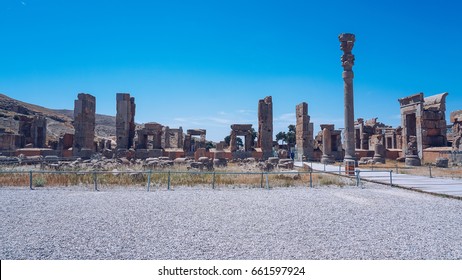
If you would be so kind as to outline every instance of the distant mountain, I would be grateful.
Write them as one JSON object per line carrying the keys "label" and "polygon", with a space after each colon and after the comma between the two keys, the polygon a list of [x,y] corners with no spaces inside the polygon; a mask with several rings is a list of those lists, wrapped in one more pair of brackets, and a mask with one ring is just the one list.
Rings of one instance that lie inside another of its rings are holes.
{"label": "distant mountain", "polygon": [[[59,136],[65,133],[74,133],[74,128],[72,123],[73,119],[73,110],[69,110],[63,109],[59,110],[51,109],[13,99],[0,93],[0,128],[3,128],[7,131],[17,132],[18,126],[15,116],[23,115],[28,116],[41,115],[47,117],[47,138],[50,140],[57,140]],[[95,133],[98,138],[107,138],[115,135],[116,131],[116,124],[115,117],[106,115],[96,114],[96,129]]]}

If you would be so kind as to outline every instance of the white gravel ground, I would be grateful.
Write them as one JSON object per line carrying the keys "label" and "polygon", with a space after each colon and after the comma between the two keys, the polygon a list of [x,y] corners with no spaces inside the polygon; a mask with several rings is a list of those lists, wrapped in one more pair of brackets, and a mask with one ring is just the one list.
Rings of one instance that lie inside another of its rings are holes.
{"label": "white gravel ground", "polygon": [[30,190],[15,188],[0,188],[0,259],[462,259],[462,201],[377,185],[369,185],[363,189],[354,187],[284,188],[265,189],[225,188],[216,190],[199,188],[178,188],[172,191],[158,190],[149,193],[141,190],[129,191],[125,188],[100,191],[55,189]]}

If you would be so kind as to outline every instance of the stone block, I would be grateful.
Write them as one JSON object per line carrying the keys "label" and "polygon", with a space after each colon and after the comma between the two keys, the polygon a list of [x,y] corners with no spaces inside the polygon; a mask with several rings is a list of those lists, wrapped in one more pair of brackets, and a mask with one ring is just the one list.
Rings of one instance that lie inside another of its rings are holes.
{"label": "stone block", "polygon": [[163,156],[163,150],[161,149],[149,149],[148,152],[148,157],[153,158],[158,158]]}
{"label": "stone block", "polygon": [[449,160],[448,158],[444,158],[440,157],[436,159],[436,164],[435,162],[436,167],[445,168],[447,168],[449,165]]}
{"label": "stone block", "polygon": [[135,152],[135,158],[138,159],[145,159],[149,157],[149,153],[147,149],[137,149]]}
{"label": "stone block", "polygon": [[420,158],[416,155],[406,155],[405,160],[405,165],[408,166],[421,166],[421,162]]}

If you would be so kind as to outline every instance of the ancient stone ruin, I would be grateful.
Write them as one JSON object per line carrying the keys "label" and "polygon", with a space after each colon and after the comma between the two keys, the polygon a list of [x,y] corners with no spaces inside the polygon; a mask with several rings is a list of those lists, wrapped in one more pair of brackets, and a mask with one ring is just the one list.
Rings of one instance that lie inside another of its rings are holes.
{"label": "ancient stone ruin", "polygon": [[352,52],[355,40],[355,35],[348,33],[343,33],[339,35],[340,47],[344,54],[341,57],[342,66],[344,70],[342,74],[344,82],[344,120],[345,124],[344,131],[344,147],[345,153],[344,160],[355,160],[355,140],[354,117],[354,109],[353,86],[353,80],[354,74],[352,70],[354,63],[355,58]]}
{"label": "ancient stone ruin", "polygon": [[314,126],[313,123],[310,123],[310,117],[308,114],[308,104],[304,102],[296,105],[296,134],[297,160],[299,161],[306,160],[304,161],[310,160],[314,158],[313,149],[313,130]]}
{"label": "ancient stone ruin", "polygon": [[163,148],[167,149],[170,148],[179,149],[183,149],[184,145],[183,138],[183,131],[182,127],[177,128],[179,129],[169,128],[168,126],[164,126],[163,129],[162,140]]}
{"label": "ancient stone ruin", "polygon": [[135,131],[135,127],[136,127],[134,118],[135,116],[135,110],[136,106],[134,97],[130,97],[130,94],[126,93],[117,93],[116,98],[116,113],[116,127],[117,149],[129,149],[133,147],[134,143]]}
{"label": "ancient stone ruin", "polygon": [[321,150],[322,152],[321,162],[327,164],[331,163],[337,160],[343,160],[343,154],[341,138],[341,130],[335,130],[335,126],[332,124],[321,124],[321,130],[318,134],[315,139],[315,144],[316,148]]}
{"label": "ancient stone ruin", "polygon": [[85,158],[90,158],[94,152],[95,148],[94,142],[95,134],[95,119],[96,101],[95,97],[89,94],[80,93],[77,100],[75,100],[74,107],[74,126],[75,130],[73,148],[73,152],[74,156]]}
{"label": "ancient stone ruin", "polygon": [[258,107],[258,122],[259,126],[258,131],[258,138],[257,147],[261,148],[262,154],[262,159],[267,159],[273,155],[273,105],[271,96],[268,96],[263,99],[259,100]]}
{"label": "ancient stone ruin", "polygon": [[47,121],[45,117],[41,116],[33,116],[17,115],[15,117],[14,124],[12,123],[7,126],[15,128],[7,132],[6,129],[3,129],[0,134],[0,150],[6,151],[10,151],[19,148],[42,148],[46,147],[47,127]]}
{"label": "ancient stone ruin", "polygon": [[[196,150],[201,148],[205,148],[206,144],[206,130],[204,129],[188,129],[184,141],[184,152],[190,155],[193,154]],[[198,136],[200,137],[198,141],[194,139],[193,135],[194,136]]]}
{"label": "ancient stone ruin", "polygon": [[231,124],[230,141],[230,150],[232,153],[238,151],[237,141],[237,137],[239,136],[243,136],[245,137],[244,144],[244,152],[248,152],[252,150],[252,125],[250,124],[233,124],[232,126]]}
{"label": "ancient stone ruin", "polygon": [[443,147],[447,146],[447,127],[445,116],[445,99],[448,93],[444,93],[424,98],[423,93],[419,93],[403,98],[399,99],[400,106],[402,131],[403,153],[407,156],[416,154],[420,160],[424,158],[424,150],[430,147]]}
{"label": "ancient stone ruin", "polygon": [[462,110],[458,110],[458,111],[451,112],[450,117],[450,122],[453,123],[452,128],[452,150],[456,152],[462,152]]}

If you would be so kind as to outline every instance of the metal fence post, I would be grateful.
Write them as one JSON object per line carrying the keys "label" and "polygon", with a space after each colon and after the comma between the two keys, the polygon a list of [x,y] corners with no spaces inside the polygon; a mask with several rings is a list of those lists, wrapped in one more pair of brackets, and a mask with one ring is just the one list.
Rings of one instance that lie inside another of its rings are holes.
{"label": "metal fence post", "polygon": [[341,164],[339,164],[339,169],[338,174],[341,175]]}
{"label": "metal fence post", "polygon": [[215,189],[215,172],[213,172],[212,187],[212,189]]}
{"label": "metal fence post", "polygon": [[431,163],[429,166],[429,174],[430,178],[432,178],[432,174]]}
{"label": "metal fence post", "polygon": [[170,183],[171,177],[171,173],[172,172],[168,171],[168,184],[167,189],[170,190]]}
{"label": "metal fence post", "polygon": [[148,174],[148,179],[147,190],[149,193],[150,189],[151,179],[152,169],[151,169]]}
{"label": "metal fence post", "polygon": [[326,164],[324,162],[324,171],[326,171]]}
{"label": "metal fence post", "polygon": [[355,169],[356,175],[356,186],[359,186],[360,184],[360,171],[358,168],[356,171]]}
{"label": "metal fence post", "polygon": [[94,185],[95,191],[98,191],[97,184],[97,176],[96,172],[93,172]]}
{"label": "metal fence post", "polygon": [[29,172],[29,184],[30,190],[33,190],[33,177],[32,173],[34,172],[30,171]]}
{"label": "metal fence post", "polygon": [[266,187],[269,191],[269,184],[268,173],[266,173]]}
{"label": "metal fence post", "polygon": [[393,170],[390,170],[390,184],[391,188],[393,185],[392,178],[392,174]]}
{"label": "metal fence post", "polygon": [[310,188],[312,188],[312,171],[311,169],[309,173],[310,175]]}
{"label": "metal fence post", "polygon": [[262,171],[261,176],[261,188],[263,188],[263,177],[264,173]]}

